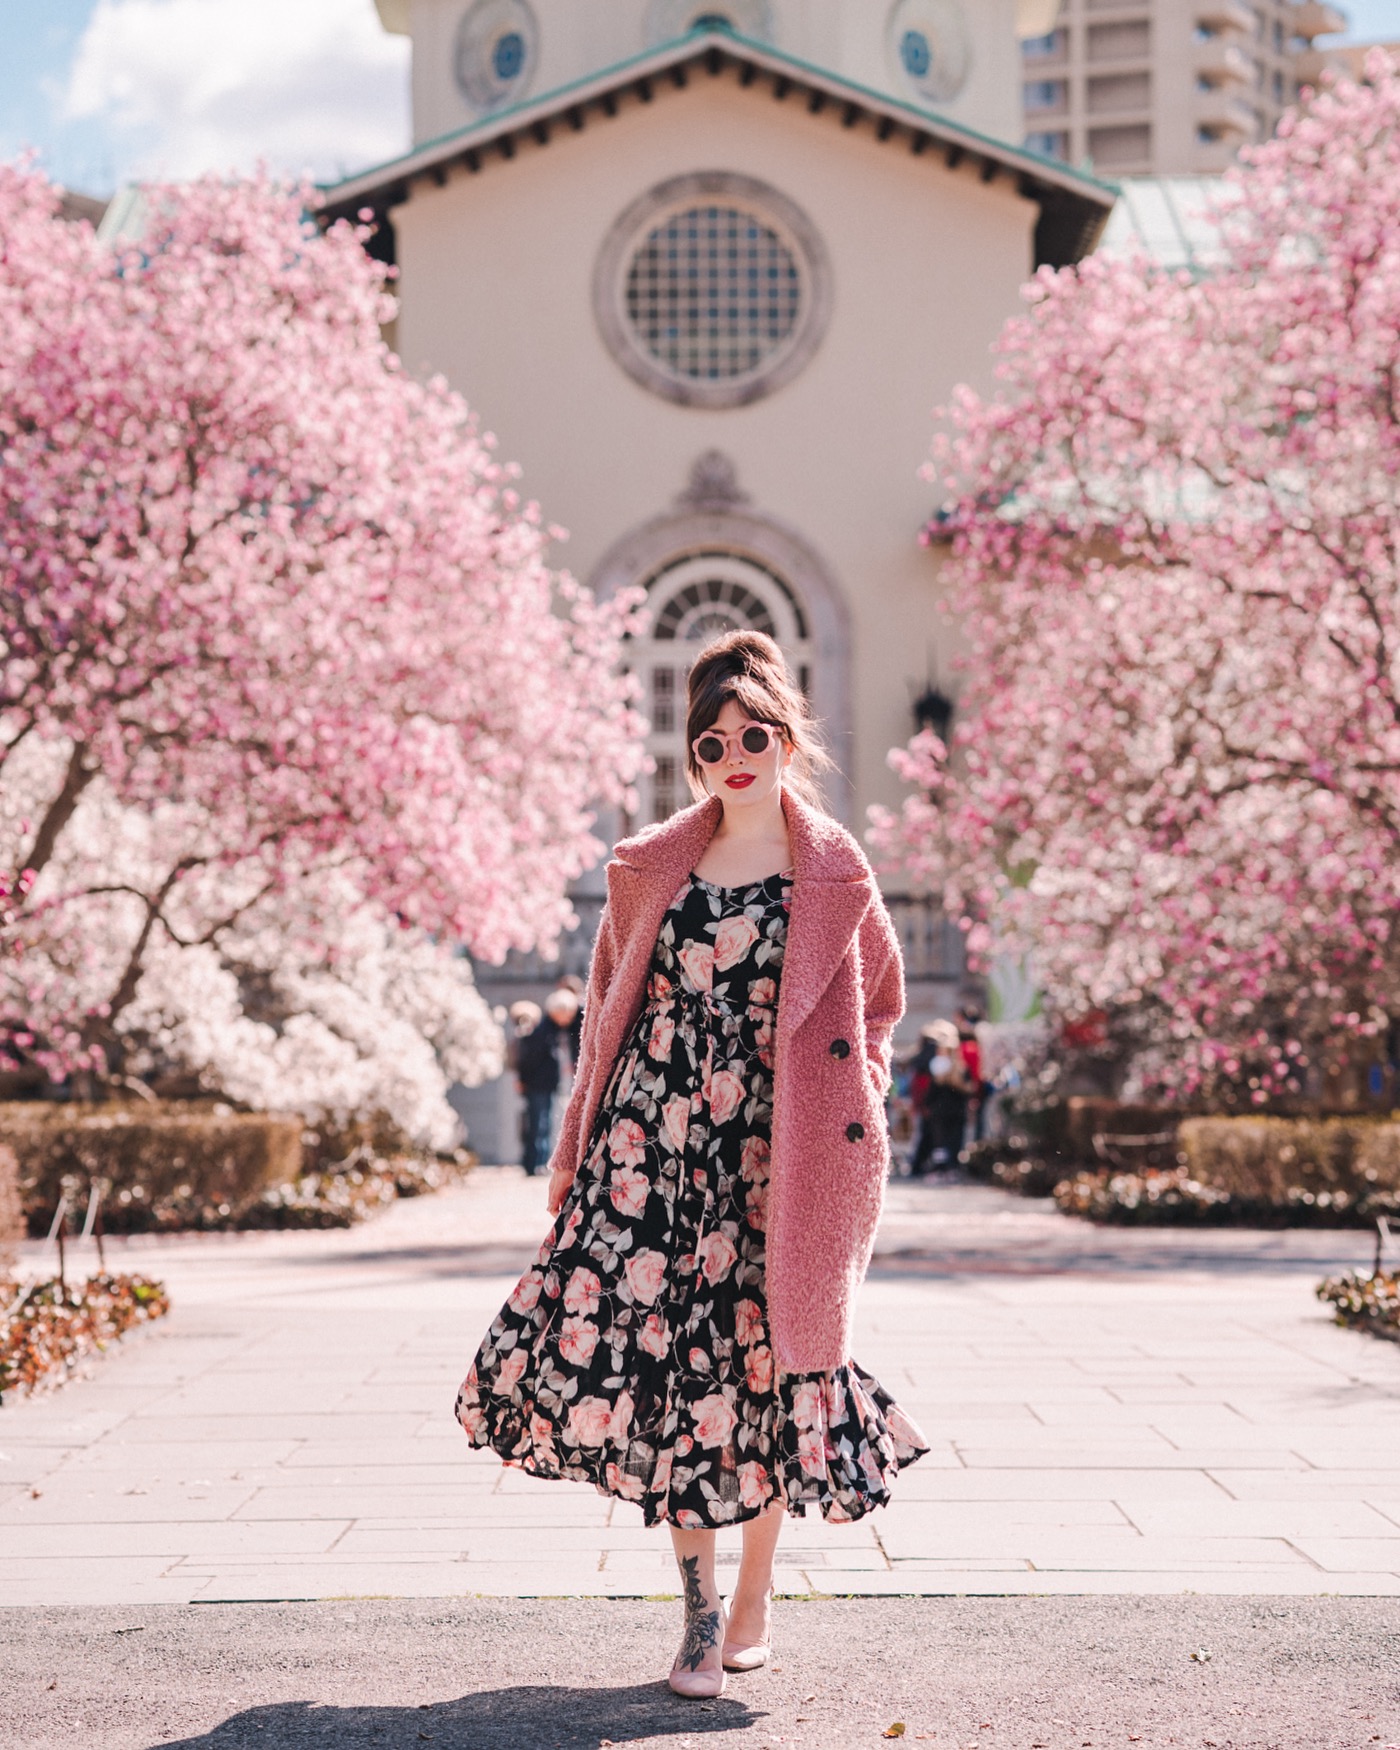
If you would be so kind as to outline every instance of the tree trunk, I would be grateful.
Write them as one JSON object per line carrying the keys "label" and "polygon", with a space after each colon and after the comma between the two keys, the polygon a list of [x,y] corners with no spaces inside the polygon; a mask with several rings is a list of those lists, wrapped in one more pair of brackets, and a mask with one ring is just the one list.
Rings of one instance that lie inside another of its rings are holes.
{"label": "tree trunk", "polygon": [[37,875],[51,858],[60,835],[70,819],[84,790],[97,774],[96,767],[88,767],[85,762],[86,747],[80,743],[74,746],[62,786],[46,812],[27,856],[20,865]]}

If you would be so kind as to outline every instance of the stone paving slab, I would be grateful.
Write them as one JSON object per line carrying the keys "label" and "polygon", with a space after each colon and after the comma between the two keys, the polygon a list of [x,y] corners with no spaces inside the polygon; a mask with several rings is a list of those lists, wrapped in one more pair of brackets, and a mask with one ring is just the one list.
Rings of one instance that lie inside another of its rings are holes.
{"label": "stone paving slab", "polygon": [[1400,1750],[1400,1642],[1389,1603],[1373,1599],[1072,1598],[918,1599],[779,1602],[769,1669],[731,1679],[723,1699],[696,1705],[671,1696],[660,1681],[675,1648],[676,1606],[625,1599],[549,1600],[488,1599],[14,1610],[0,1639],[0,1750],[423,1750],[694,1750],[709,1742],[740,1750],[873,1750],[897,1721],[905,1742],[945,1750],[1068,1750],[1107,1746],[1153,1750]]}
{"label": "stone paving slab", "polygon": [[[895,1505],[850,1527],[794,1520],[780,1550],[780,1588],[795,1595],[1089,1592],[1400,1595],[1400,1351],[1335,1327],[1310,1292],[1318,1275],[1364,1260],[1364,1234],[1092,1229],[999,1190],[896,1183],[861,1308],[857,1354],[926,1429],[933,1451],[899,1480]],[[638,1509],[573,1484],[545,1484],[468,1450],[450,1415],[454,1390],[479,1338],[546,1226],[542,1185],[511,1169],[481,1169],[463,1188],[395,1206],[373,1224],[343,1233],[143,1238],[109,1245],[117,1264],[163,1275],[175,1300],[171,1318],[125,1342],[64,1391],[0,1407],[0,1600],[15,1605],[337,1597],[648,1595],[675,1590],[666,1534],[643,1529]],[[721,1563],[737,1560],[737,1534],[725,1535]]]}

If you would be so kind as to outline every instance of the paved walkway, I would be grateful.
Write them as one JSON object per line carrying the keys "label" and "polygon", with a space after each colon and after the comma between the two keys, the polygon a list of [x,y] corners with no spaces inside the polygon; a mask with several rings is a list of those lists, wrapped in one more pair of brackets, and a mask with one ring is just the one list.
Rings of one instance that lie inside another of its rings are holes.
{"label": "paved walkway", "polygon": [[6,1612],[0,1643],[0,1750],[483,1750],[788,1750],[887,1750],[882,1733],[902,1722],[904,1744],[932,1750],[1182,1750],[1400,1750],[1400,1642],[1388,1599],[1073,1598],[780,1600],[775,1612],[775,1664],[731,1681],[724,1699],[700,1704],[674,1699],[661,1682],[677,1645],[678,1605],[634,1600],[394,1600]]}
{"label": "paved walkway", "polygon": [[[796,1520],[784,1532],[778,1584],[788,1594],[1111,1593],[1400,1594],[1400,1350],[1333,1327],[1311,1289],[1322,1272],[1365,1260],[1364,1234],[1114,1231],[1091,1228],[995,1190],[902,1183],[895,1186],[861,1316],[858,1355],[922,1423],[934,1452],[900,1480],[896,1506],[849,1528]],[[49,1397],[0,1408],[0,1601],[33,1605],[387,1597],[654,1595],[675,1590],[666,1537],[643,1529],[638,1510],[573,1485],[538,1483],[468,1450],[450,1415],[454,1390],[479,1337],[544,1228],[543,1184],[503,1167],[481,1170],[460,1190],[395,1206],[373,1225],[343,1233],[138,1239],[116,1248],[120,1264],[161,1274],[173,1290],[174,1315],[95,1364],[90,1377]]]}

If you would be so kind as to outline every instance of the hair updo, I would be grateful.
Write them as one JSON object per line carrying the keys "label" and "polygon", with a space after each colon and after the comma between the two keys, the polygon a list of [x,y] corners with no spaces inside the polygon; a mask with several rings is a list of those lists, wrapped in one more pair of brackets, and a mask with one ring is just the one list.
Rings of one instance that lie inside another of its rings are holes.
{"label": "hair updo", "polygon": [[817,722],[776,641],[759,631],[739,630],[718,637],[703,648],[688,676],[686,731],[686,771],[692,792],[700,800],[710,795],[694,751],[694,741],[714,725],[725,704],[732,699],[749,719],[777,728],[792,754],[782,782],[807,802],[820,806],[815,775],[834,766],[819,737]]}

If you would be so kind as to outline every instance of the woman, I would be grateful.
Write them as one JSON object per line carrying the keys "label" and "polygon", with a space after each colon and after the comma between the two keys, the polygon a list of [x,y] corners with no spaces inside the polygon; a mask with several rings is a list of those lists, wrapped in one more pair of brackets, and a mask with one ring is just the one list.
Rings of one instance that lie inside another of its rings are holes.
{"label": "woman", "polygon": [[[683,1581],[685,1630],[669,1686],[683,1696],[720,1695],[726,1670],[753,1670],[768,1660],[773,1560],[785,1510],[848,1521],[887,1501],[893,1475],[927,1449],[917,1429],[849,1356],[853,1295],[868,1263],[889,1159],[883,1117],[890,1034],[904,1007],[897,941],[860,847],[813,802],[810,777],[823,760],[806,703],[771,638],[742,631],[708,645],[688,677],[688,774],[699,804],[617,846],[591,971],[577,1077],[552,1163],[549,1203],[556,1225],[486,1336],[458,1398],[457,1414],[472,1441],[541,1476],[578,1478],[641,1506],[648,1525],[668,1520]],[[744,1530],[741,1564],[727,1615],[715,1582],[715,1529],[739,1522]]]}

